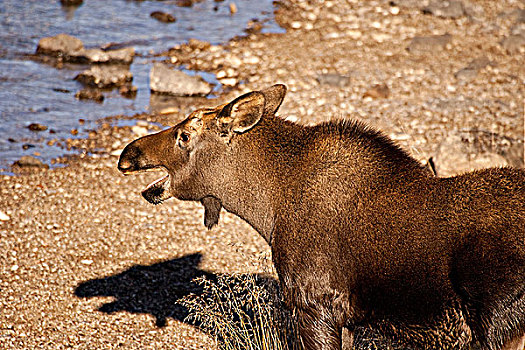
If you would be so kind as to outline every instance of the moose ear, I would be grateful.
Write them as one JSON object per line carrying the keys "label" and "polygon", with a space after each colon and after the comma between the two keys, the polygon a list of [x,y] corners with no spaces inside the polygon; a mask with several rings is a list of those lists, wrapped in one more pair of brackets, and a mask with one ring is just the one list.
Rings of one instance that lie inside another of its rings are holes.
{"label": "moose ear", "polygon": [[282,103],[287,91],[286,85],[281,84],[277,84],[270,87],[260,91],[264,95],[265,101],[264,114],[265,116],[270,115],[275,115],[275,114]]}
{"label": "moose ear", "polygon": [[251,92],[237,98],[225,106],[221,111],[218,118],[219,128],[224,131],[224,128],[227,127],[231,130],[238,133],[242,133],[247,131],[256,125],[260,120],[264,113],[265,101],[265,96],[260,92]]}

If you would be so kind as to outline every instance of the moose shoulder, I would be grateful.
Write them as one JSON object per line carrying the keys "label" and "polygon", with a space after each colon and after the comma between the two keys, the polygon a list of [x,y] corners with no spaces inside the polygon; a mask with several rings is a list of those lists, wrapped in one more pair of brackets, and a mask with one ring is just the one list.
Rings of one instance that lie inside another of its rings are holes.
{"label": "moose shoulder", "polygon": [[282,84],[246,94],[225,105],[197,110],[173,128],[132,141],[123,151],[118,166],[124,174],[160,168],[169,173],[147,187],[142,195],[154,205],[172,197],[183,200],[201,201],[205,208],[205,224],[209,228],[217,224],[222,207],[250,223],[270,244],[287,306],[295,311],[302,343],[305,349],[340,349],[342,327],[362,335],[355,348],[367,341],[366,348],[416,349],[522,349],[525,332],[525,171],[511,168],[486,169],[450,178],[436,178],[415,160],[380,133],[357,122],[341,121],[303,127],[275,116],[287,90]]}

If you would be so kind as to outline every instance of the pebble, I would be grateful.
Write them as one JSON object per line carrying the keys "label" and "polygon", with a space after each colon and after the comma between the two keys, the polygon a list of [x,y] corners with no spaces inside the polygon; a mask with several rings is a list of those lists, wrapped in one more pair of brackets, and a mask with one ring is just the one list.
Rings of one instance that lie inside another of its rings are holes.
{"label": "pebble", "polygon": [[384,84],[377,84],[373,86],[368,90],[364,93],[363,98],[369,97],[374,99],[383,98],[388,98],[390,95],[390,90],[386,83],[382,83]]}
{"label": "pebble", "polygon": [[44,125],[37,123],[31,123],[31,124],[26,127],[29,129],[29,130],[38,132],[40,131],[44,131],[48,129],[48,127]]}
{"label": "pebble", "polygon": [[89,259],[82,259],[80,262],[85,265],[89,265],[93,264],[93,260]]}
{"label": "pebble", "polygon": [[10,219],[10,218],[7,214],[2,211],[0,211],[0,221],[9,221]]}
{"label": "pebble", "polygon": [[141,137],[147,135],[149,132],[147,128],[142,126],[141,126],[136,125],[131,127],[132,132],[138,136],[139,137]]}
{"label": "pebble", "polygon": [[237,7],[235,3],[231,3],[229,4],[230,14],[233,15],[238,12]]}
{"label": "pebble", "polygon": [[225,79],[221,79],[220,82],[222,85],[229,86],[235,86],[237,83],[237,79],[233,78],[223,78]]}
{"label": "pebble", "polygon": [[176,21],[176,18],[172,15],[171,14],[160,11],[155,11],[151,13],[150,16],[151,17],[161,22],[166,23],[172,23]]}
{"label": "pebble", "polygon": [[356,40],[362,37],[362,32],[357,30],[348,30],[346,33],[351,39]]}

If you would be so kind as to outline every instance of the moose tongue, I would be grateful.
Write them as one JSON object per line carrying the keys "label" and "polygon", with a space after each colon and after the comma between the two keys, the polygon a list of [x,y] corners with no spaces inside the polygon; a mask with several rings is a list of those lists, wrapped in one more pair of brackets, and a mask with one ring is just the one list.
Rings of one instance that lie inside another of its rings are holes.
{"label": "moose tongue", "polygon": [[170,182],[169,175],[166,175],[147,186],[142,192],[142,196],[149,202],[156,205],[171,197]]}

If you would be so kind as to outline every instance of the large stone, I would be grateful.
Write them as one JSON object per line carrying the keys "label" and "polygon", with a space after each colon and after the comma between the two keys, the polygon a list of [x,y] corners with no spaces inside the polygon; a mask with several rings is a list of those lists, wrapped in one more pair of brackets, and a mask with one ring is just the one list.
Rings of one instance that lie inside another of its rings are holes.
{"label": "large stone", "polygon": [[516,34],[510,35],[503,40],[501,44],[504,49],[510,54],[513,54],[525,52],[525,33],[518,33],[520,34]]}
{"label": "large stone", "polygon": [[503,166],[509,165],[509,161],[504,157],[504,153],[495,145],[494,149],[483,147],[480,135],[474,132],[463,132],[461,133],[452,133],[440,144],[434,157],[433,157],[437,175],[440,176],[451,176],[478,169]]}
{"label": "large stone", "polygon": [[13,166],[25,168],[49,168],[49,166],[38,159],[32,156],[24,155],[26,156],[23,156],[18,160],[13,163]]}
{"label": "large stone", "polygon": [[155,63],[150,73],[150,87],[152,92],[172,95],[177,96],[204,96],[209,94],[213,90],[213,85],[209,84],[201,76],[191,76],[181,71],[173,69],[162,63]]}
{"label": "large stone", "polygon": [[118,87],[130,83],[134,77],[127,66],[102,65],[102,66],[95,65],[75,77],[75,80],[87,85],[99,88],[109,88]]}
{"label": "large stone", "polygon": [[458,1],[432,1],[429,5],[423,8],[423,13],[427,14],[431,14],[439,17],[456,19],[465,15],[465,11],[462,2]]}
{"label": "large stone", "polygon": [[80,52],[84,48],[81,40],[72,36],[65,34],[58,34],[57,36],[51,37],[47,37],[40,39],[37,48],[36,52],[40,54],[50,55],[55,56],[68,56],[72,55],[76,56],[75,53]]}
{"label": "large stone", "polygon": [[316,79],[320,83],[318,84],[329,85],[339,87],[345,87],[350,85],[351,83],[351,77],[346,75],[343,75],[335,73],[330,73],[326,74],[319,74]]}
{"label": "large stone", "polygon": [[464,81],[469,81],[475,78],[480,70],[490,65],[494,65],[495,64],[485,56],[481,56],[473,60],[464,68],[456,72],[454,75],[456,79]]}
{"label": "large stone", "polygon": [[66,34],[58,34],[58,36],[42,38],[39,42],[36,52],[41,54],[59,57],[68,62],[93,63],[120,64],[131,64],[135,53],[134,48],[128,47],[115,50],[109,50],[105,51],[97,48],[89,49],[85,49],[81,40]]}
{"label": "large stone", "polygon": [[452,36],[449,34],[443,34],[445,35],[423,36],[417,36],[413,38],[411,42],[407,48],[408,51],[415,53],[434,52],[444,50],[448,44],[452,42]]}

